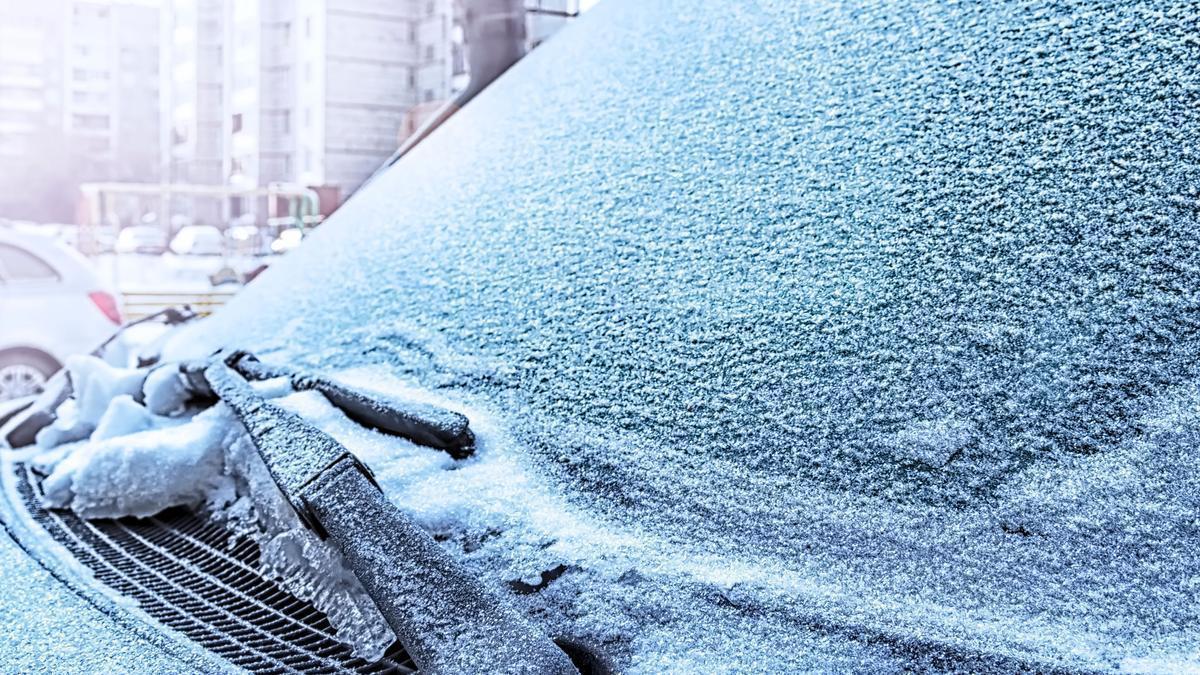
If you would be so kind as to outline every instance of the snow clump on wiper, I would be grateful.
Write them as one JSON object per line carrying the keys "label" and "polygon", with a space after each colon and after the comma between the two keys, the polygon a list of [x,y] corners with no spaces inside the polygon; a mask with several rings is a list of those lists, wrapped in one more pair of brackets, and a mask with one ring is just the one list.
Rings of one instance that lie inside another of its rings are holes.
{"label": "snow clump on wiper", "polygon": [[[223,403],[202,410],[188,401],[193,393],[177,367],[165,366],[152,371],[114,368],[91,356],[70,359],[67,367],[76,386],[75,397],[59,407],[59,420],[38,435],[38,450],[30,462],[34,471],[42,476],[43,504],[50,509],[69,509],[85,518],[148,517],[172,507],[188,507],[205,513],[235,534],[234,543],[245,537],[254,540],[261,550],[260,571],[300,598],[310,602],[327,615],[338,636],[359,658],[379,660],[396,637],[334,546],[319,539],[302,524],[269,475],[244,428]],[[312,392],[294,394],[287,382],[279,380],[257,384],[259,392],[270,397],[300,398],[320,395]]]}

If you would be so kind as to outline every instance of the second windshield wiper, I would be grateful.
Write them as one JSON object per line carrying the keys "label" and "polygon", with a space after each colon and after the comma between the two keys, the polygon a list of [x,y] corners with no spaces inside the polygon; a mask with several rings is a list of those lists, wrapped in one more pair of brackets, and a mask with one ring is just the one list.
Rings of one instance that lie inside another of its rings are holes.
{"label": "second windshield wiper", "polygon": [[[386,433],[404,438],[417,444],[441,450],[457,460],[472,456],[475,450],[475,436],[469,426],[469,419],[460,413],[437,406],[414,401],[404,401],[347,387],[322,376],[294,369],[265,364],[250,353],[237,352],[224,359],[226,364],[245,379],[253,382],[285,377],[296,391],[312,390],[319,392],[332,404],[357,423]],[[195,387],[202,390],[206,385],[201,373],[206,363],[184,365],[183,370]]]}

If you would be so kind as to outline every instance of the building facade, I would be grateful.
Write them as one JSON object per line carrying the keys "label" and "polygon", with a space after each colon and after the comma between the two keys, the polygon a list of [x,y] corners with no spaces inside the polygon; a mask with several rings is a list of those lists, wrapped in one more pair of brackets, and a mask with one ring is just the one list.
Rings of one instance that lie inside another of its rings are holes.
{"label": "building facade", "polygon": [[[62,44],[61,27],[62,7],[52,2],[27,4],[18,0],[0,0],[0,9],[5,15],[0,24],[0,184],[26,186],[24,190],[0,190],[0,214],[26,218],[44,216],[40,204],[50,198],[54,189],[55,165],[65,161],[52,161],[52,156],[59,155],[65,160],[68,148],[61,138],[62,98]],[[45,209],[44,214],[61,220],[61,209]]]}
{"label": "building facade", "polygon": [[63,125],[67,136],[79,150],[86,163],[82,168],[91,179],[124,181],[153,179],[158,173],[160,107],[159,50],[158,38],[160,13],[156,7],[144,5],[77,0],[70,3],[70,16],[65,23],[66,46],[63,82],[65,86]]}
{"label": "building facade", "polygon": [[[163,20],[161,62],[163,100],[162,115],[162,172],[167,182],[212,185],[223,185],[227,176],[225,111],[226,107],[228,58],[226,54],[227,34],[226,0],[165,0],[166,15]],[[206,222],[218,222],[225,217],[221,203],[206,199],[178,198],[169,205],[172,214]]]}
{"label": "building facade", "polygon": [[7,185],[22,185],[26,189],[6,191],[0,198],[0,213],[12,217],[65,221],[73,219],[77,186],[81,181],[118,180],[157,181],[161,175],[159,163],[160,145],[159,8],[147,5],[99,0],[43,0],[33,3],[16,0],[0,0],[0,141],[0,179]]}
{"label": "building facade", "polygon": [[[466,85],[462,0],[0,0],[0,182],[25,188],[0,193],[0,217],[72,221],[79,184],[90,180],[256,188],[278,183],[319,188],[326,211],[356,190],[417,128]],[[262,223],[273,213],[267,201],[178,196],[170,200],[163,215],[219,225],[242,216]],[[578,10],[578,0],[527,0],[529,47],[537,46]],[[142,216],[130,210],[164,209],[142,203],[125,209],[105,207],[126,222]]]}
{"label": "building facade", "polygon": [[525,0],[527,48],[534,49],[564,27],[574,18],[579,16],[586,6],[590,6],[594,1],[585,3],[581,0]]}
{"label": "building facade", "polygon": [[[409,111],[421,104],[436,105],[450,96],[453,89],[452,0],[172,0],[174,22],[189,29],[172,38],[171,68],[174,73],[172,127],[178,130],[171,158],[173,179],[243,188],[264,187],[273,183],[320,187],[327,201],[337,201],[353,192],[392,153],[406,134]],[[262,222],[273,213],[265,200],[234,200],[196,212],[198,220],[249,218]],[[209,68],[201,66],[206,22],[211,35],[223,35],[224,53],[210,51]],[[224,209],[219,216],[210,212],[213,207]],[[220,129],[220,140],[207,138]]]}

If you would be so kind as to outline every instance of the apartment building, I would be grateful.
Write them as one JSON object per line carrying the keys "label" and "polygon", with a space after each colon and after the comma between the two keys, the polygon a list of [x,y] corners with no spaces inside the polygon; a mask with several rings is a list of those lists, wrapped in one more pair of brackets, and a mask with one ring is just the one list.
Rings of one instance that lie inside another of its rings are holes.
{"label": "apartment building", "polygon": [[[281,183],[320,187],[327,210],[356,190],[405,139],[466,84],[461,0],[24,0],[0,0],[0,181],[23,188],[0,193],[0,216],[62,221],[73,220],[79,182],[89,181],[163,182],[251,188]],[[245,213],[262,222],[270,213],[267,203],[179,196],[170,201],[170,214],[221,224]],[[578,11],[579,0],[527,0],[529,47],[536,46]]]}
{"label": "apartment building", "polygon": [[69,4],[69,15],[65,23],[66,45],[63,81],[65,89],[63,125],[66,134],[78,151],[82,173],[88,180],[154,180],[159,172],[160,85],[159,80],[159,9],[147,5],[77,0]]}
{"label": "apartment building", "polygon": [[[164,0],[166,9],[162,28],[161,77],[164,104],[162,108],[162,172],[167,182],[212,185],[223,185],[228,175],[226,156],[228,131],[226,127],[227,72],[231,67],[226,55],[227,35],[227,0]],[[178,198],[171,203],[173,213],[208,222],[219,222],[225,217],[224,208],[219,202],[209,199]]]}
{"label": "apartment building", "polygon": [[0,198],[0,211],[6,215],[51,220],[71,220],[78,182],[92,180],[157,180],[159,173],[159,9],[150,5],[100,0],[41,0],[35,4],[18,0],[0,0],[0,141],[0,180],[6,185],[22,185],[22,190],[6,190]]}
{"label": "apartment building", "polygon": [[[405,132],[406,114],[419,103],[436,104],[450,97],[453,85],[453,54],[450,46],[454,3],[450,0],[240,0],[228,3],[225,16],[231,56],[225,75],[228,89],[225,102],[225,181],[234,186],[247,187],[284,183],[323,187],[331,202],[349,195],[396,149]],[[230,217],[249,212],[261,221],[267,211],[265,202],[246,204],[233,202]]]}
{"label": "apartment building", "polygon": [[[4,20],[0,22],[0,184],[26,186],[23,190],[0,190],[0,214],[11,214],[17,217],[35,217],[39,203],[45,200],[53,189],[56,162],[49,161],[52,155],[66,155],[66,144],[53,142],[58,138],[62,111],[61,79],[62,75],[61,49],[54,46],[62,44],[61,23],[62,7],[53,2],[27,4],[19,0],[0,0],[0,12],[4,12]],[[60,210],[52,210],[51,215],[61,215]]]}

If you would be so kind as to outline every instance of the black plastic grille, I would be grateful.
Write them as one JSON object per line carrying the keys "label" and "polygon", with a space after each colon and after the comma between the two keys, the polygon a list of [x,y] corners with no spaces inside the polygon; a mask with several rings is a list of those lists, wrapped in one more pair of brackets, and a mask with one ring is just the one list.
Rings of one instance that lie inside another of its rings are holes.
{"label": "black plastic grille", "polygon": [[354,657],[347,646],[337,640],[325,614],[258,573],[259,547],[250,539],[235,540],[222,526],[185,509],[173,509],[148,519],[84,520],[71,513],[44,510],[37,495],[37,477],[19,465],[18,484],[24,504],[37,523],[95,575],[97,580],[137,603],[150,616],[238,666],[256,673],[414,673],[417,669],[397,642],[380,662],[370,663]]}

